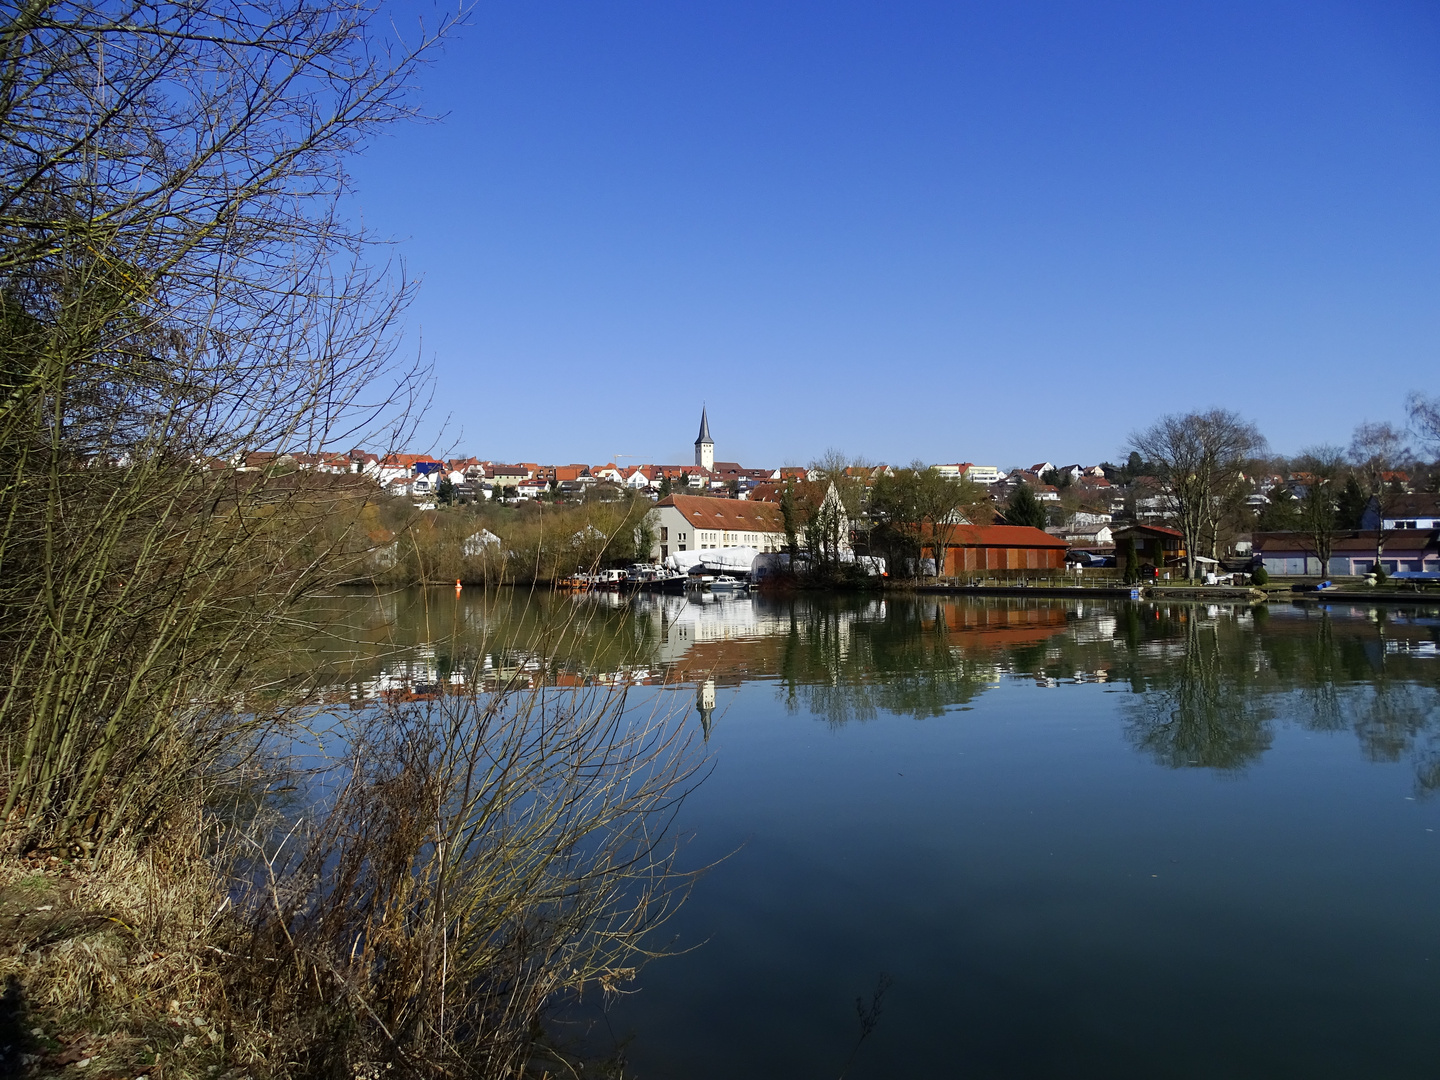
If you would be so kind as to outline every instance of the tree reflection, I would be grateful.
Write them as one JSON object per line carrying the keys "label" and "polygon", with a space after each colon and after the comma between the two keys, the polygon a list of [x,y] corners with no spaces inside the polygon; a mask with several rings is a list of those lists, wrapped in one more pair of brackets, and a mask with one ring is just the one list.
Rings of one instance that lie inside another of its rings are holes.
{"label": "tree reflection", "polygon": [[357,684],[420,691],[487,672],[487,680],[518,674],[564,686],[621,679],[696,686],[697,708],[706,727],[711,723],[715,688],[757,679],[771,681],[786,708],[839,726],[889,715],[931,719],[973,704],[1009,675],[1046,683],[1103,682],[1130,689],[1121,706],[1125,735],[1136,750],[1167,766],[1241,770],[1265,754],[1283,722],[1319,732],[1351,732],[1368,759],[1379,762],[1413,760],[1420,792],[1440,791],[1440,610],[1396,609],[1391,612],[1280,603],[1252,610],[1198,605],[923,596],[758,598],[720,603],[675,597],[575,597],[505,591],[454,596],[417,591],[349,600],[331,633],[292,659],[297,671],[336,670],[352,702]]}
{"label": "tree reflection", "polygon": [[1162,663],[1150,664],[1144,676],[1145,688],[1128,703],[1127,739],[1138,749],[1171,768],[1204,767],[1238,771],[1258,759],[1271,744],[1274,707],[1256,684],[1253,666],[1238,662],[1242,654],[1240,635],[1215,622],[1203,622],[1193,615],[1180,621],[1182,649],[1177,657],[1167,650]]}
{"label": "tree reflection", "polygon": [[951,646],[944,611],[926,612],[916,604],[889,604],[882,619],[866,621],[842,621],[843,609],[811,604],[794,608],[781,662],[781,695],[791,711],[802,708],[832,724],[872,720],[881,712],[922,718],[942,715],[953,707],[967,703],[994,681],[994,667]]}

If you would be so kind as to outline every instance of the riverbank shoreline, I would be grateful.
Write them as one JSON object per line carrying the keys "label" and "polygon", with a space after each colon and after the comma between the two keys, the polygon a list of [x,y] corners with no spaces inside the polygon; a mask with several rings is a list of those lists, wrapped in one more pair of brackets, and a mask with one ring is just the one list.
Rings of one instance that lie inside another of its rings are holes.
{"label": "riverbank shoreline", "polygon": [[1440,593],[1408,592],[1387,592],[1381,593],[1361,590],[1327,589],[1328,590],[1289,594],[1287,598],[1293,602],[1304,603],[1324,603],[1395,604],[1428,604],[1440,606]]}
{"label": "riverbank shoreline", "polygon": [[893,585],[892,591],[921,594],[976,596],[1039,597],[1073,599],[1094,598],[1166,601],[1177,600],[1201,602],[1254,603],[1264,602],[1268,597],[1263,591],[1247,587],[1214,586],[1078,585],[917,585]]}
{"label": "riverbank shoreline", "polygon": [[991,585],[900,584],[887,587],[886,592],[903,593],[973,596],[1000,596],[1066,598],[1086,597],[1116,599],[1138,599],[1141,589],[1137,586],[1123,586]]}

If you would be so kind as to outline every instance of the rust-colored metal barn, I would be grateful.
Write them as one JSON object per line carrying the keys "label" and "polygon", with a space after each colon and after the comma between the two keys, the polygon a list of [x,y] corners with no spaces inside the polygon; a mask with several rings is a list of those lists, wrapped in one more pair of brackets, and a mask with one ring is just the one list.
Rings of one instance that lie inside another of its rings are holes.
{"label": "rust-colored metal barn", "polygon": [[990,525],[984,526],[963,525],[955,527],[946,550],[944,576],[957,576],[985,570],[1063,570],[1068,542],[1036,528],[1025,526]]}

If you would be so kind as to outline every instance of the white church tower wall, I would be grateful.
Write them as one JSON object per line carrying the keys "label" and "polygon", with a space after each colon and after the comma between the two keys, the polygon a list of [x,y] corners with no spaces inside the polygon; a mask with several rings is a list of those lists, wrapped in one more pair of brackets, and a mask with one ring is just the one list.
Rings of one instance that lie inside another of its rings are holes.
{"label": "white church tower wall", "polygon": [[707,410],[702,405],[702,416],[699,434],[695,443],[695,464],[708,472],[713,470],[714,462],[714,443],[709,432]]}

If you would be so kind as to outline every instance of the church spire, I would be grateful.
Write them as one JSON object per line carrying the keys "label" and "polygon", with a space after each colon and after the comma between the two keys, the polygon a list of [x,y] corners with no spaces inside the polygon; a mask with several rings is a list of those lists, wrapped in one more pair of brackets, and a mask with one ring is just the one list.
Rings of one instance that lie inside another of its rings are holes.
{"label": "church spire", "polygon": [[712,470],[714,465],[714,443],[710,434],[707,411],[702,404],[702,415],[699,434],[695,442],[695,462],[698,467],[708,471]]}

